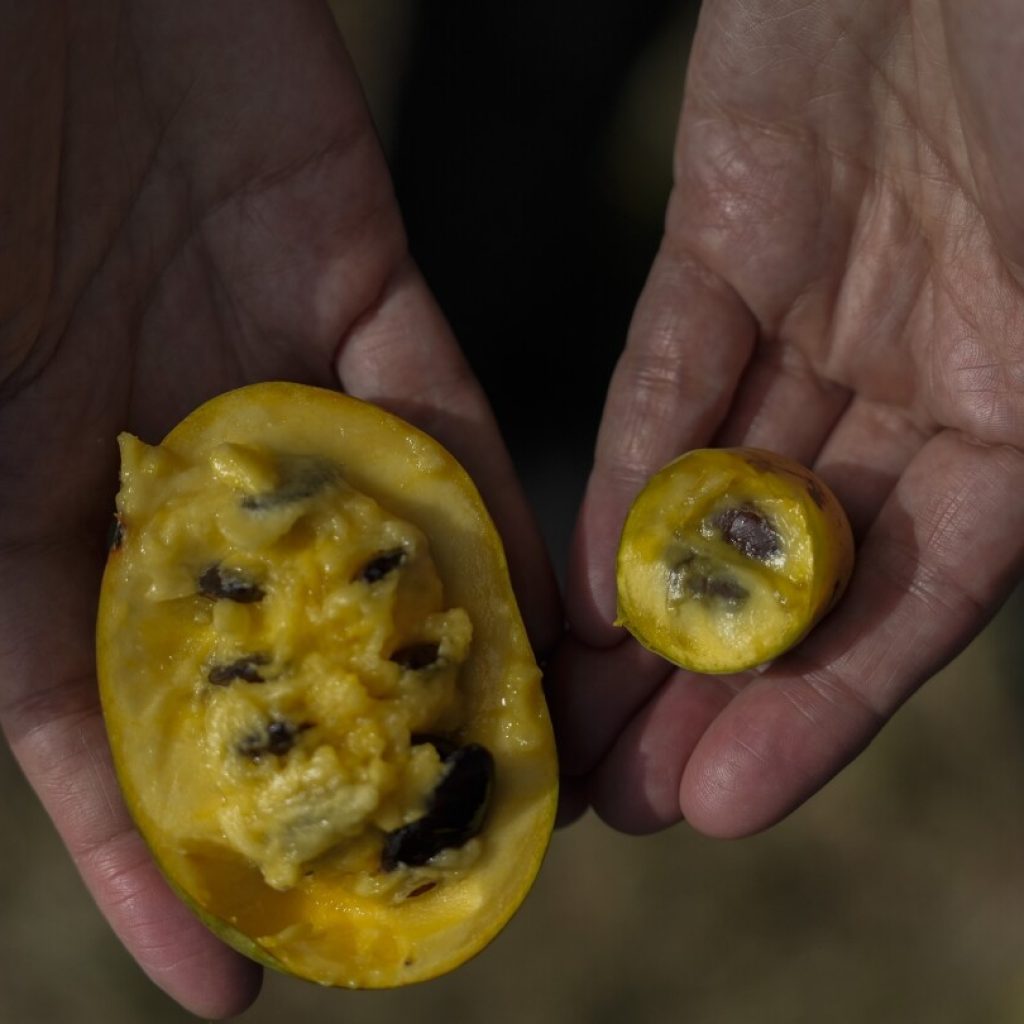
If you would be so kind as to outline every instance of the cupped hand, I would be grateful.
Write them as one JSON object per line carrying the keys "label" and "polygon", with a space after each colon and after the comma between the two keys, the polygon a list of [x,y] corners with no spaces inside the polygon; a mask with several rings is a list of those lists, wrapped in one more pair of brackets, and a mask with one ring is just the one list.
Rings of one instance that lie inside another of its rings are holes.
{"label": "cupped hand", "polygon": [[389,177],[360,90],[326,6],[318,0],[221,0],[136,0],[82,4],[32,4],[0,0],[0,479],[0,708],[5,734],[105,915],[145,971],[182,1005],[206,1017],[236,1013],[256,995],[258,970],[215,940],[170,893],[131,824],[117,789],[97,702],[93,637],[97,590],[117,476],[115,434],[126,428],[152,442],[205,398],[244,382],[277,378],[334,386],[389,407],[439,437],[474,474],[504,534],[532,640],[542,652],[560,623],[545,558],[486,402],[409,256]]}
{"label": "cupped hand", "polygon": [[[771,825],[807,798],[862,749],[905,699],[975,636],[1021,574],[1024,544],[1024,128],[1019,101],[1024,75],[1024,13],[1014,0],[893,4],[886,0],[708,0],[695,39],[677,141],[675,180],[663,238],[609,390],[593,468],[576,532],[567,599],[572,634],[557,656],[551,689],[565,770],[606,821],[631,832],[657,829],[683,817],[708,834],[737,837]],[[814,466],[833,487],[849,512],[859,543],[859,561],[846,599],[804,644],[764,672],[717,679],[678,671],[638,647],[613,626],[615,548],[627,508],[648,474],[687,448],[740,443],[774,449]]]}

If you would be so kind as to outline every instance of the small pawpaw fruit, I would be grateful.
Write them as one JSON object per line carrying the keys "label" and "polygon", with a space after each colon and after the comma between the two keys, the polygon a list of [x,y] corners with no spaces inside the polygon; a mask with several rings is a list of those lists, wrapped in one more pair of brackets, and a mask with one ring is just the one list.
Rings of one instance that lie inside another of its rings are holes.
{"label": "small pawpaw fruit", "polygon": [[550,837],[556,803],[556,757],[538,670],[515,601],[498,535],[468,474],[436,441],[377,407],[326,390],[268,382],[218,396],[188,416],[156,447],[124,434],[115,536],[102,583],[97,636],[99,688],[117,772],[130,810],[168,880],[216,933],[237,949],[270,966],[323,984],[375,988],[425,980],[455,967],[480,950],[505,924],[531,887]]}
{"label": "small pawpaw fruit", "polygon": [[684,454],[652,476],[633,504],[625,522],[617,557],[618,621],[648,648],[683,668],[702,673],[721,674],[737,672],[766,663],[795,645],[838,601],[852,572],[854,547],[849,521],[831,489],[810,470],[780,455],[756,449],[700,449]]}

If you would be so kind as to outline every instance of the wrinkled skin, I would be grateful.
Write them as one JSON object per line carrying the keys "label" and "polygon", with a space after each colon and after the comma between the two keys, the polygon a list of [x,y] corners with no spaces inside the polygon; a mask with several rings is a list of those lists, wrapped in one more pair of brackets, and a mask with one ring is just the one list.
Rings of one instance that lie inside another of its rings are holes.
{"label": "wrinkled skin", "polygon": [[549,569],[488,407],[410,257],[387,171],[355,77],[325,5],[314,0],[195,0],[68,3],[0,0],[0,474],[0,713],[11,748],[49,812],[94,897],[122,941],[156,983],[191,1011],[208,1018],[238,1013],[258,991],[258,969],[220,944],[167,889],[129,820],[115,782],[97,702],[93,641],[96,599],[117,476],[115,434],[127,428],[151,442],[204,399],[247,381],[281,378],[337,387],[390,408],[437,436],[473,473],[505,536],[518,593],[537,650],[550,647],[560,622]]}
{"label": "wrinkled skin", "polygon": [[[1024,63],[1024,11],[1015,0],[892,3],[888,0],[712,0],[701,12],[678,135],[675,176],[665,233],[609,391],[593,469],[575,539],[567,601],[572,634],[558,655],[553,692],[564,769],[575,779],[576,809],[588,798],[607,821],[627,831],[652,831],[684,817],[707,834],[738,837],[769,826],[811,795],[860,750],[909,694],[973,638],[1020,576],[1024,539],[1024,251],[1024,123],[1019,104]],[[770,447],[814,466],[845,503],[860,542],[859,561],[847,598],[807,643],[764,673],[715,680],[672,670],[614,629],[614,551],[626,510],[646,475],[680,452],[711,443]]]}

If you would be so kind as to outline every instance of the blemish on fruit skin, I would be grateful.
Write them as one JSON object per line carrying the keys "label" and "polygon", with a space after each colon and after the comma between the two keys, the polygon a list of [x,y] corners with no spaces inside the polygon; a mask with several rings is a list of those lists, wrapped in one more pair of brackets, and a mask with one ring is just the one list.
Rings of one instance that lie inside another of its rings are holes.
{"label": "blemish on fruit skin", "polygon": [[755,455],[748,455],[745,460],[749,466],[759,472],[766,473],[774,472],[774,467],[772,463],[762,457]]}
{"label": "blemish on fruit skin", "polygon": [[816,506],[822,510],[825,506],[825,496],[814,480],[809,480],[807,484],[807,493]]}

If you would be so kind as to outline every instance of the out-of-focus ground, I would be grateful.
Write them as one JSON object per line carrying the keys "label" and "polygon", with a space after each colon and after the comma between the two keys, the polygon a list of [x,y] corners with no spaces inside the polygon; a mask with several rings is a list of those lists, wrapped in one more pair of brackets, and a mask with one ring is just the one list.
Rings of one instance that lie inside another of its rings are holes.
{"label": "out-of-focus ground", "polygon": [[[1024,591],[969,650],[914,698],[856,763],[780,827],[739,843],[707,840],[683,826],[644,840],[616,835],[591,817],[556,835],[538,884],[509,928],[477,959],[446,978],[401,992],[335,992],[271,974],[259,1003],[239,1019],[248,1024],[319,1020],[397,1024],[466,1021],[596,1024],[687,1022],[691,1024],[1019,1024],[1024,1018],[1024,718]],[[668,6],[561,2],[423,4],[407,0],[339,0],[334,4],[390,151],[415,250],[490,391],[559,562],[586,472],[602,389],[657,236],[691,11],[668,16]],[[37,802],[5,751],[0,754],[0,801],[8,823],[0,840],[0,1021],[4,1024],[158,1024],[190,1020],[142,977],[94,909]],[[472,92],[473,73],[491,76]]]}

